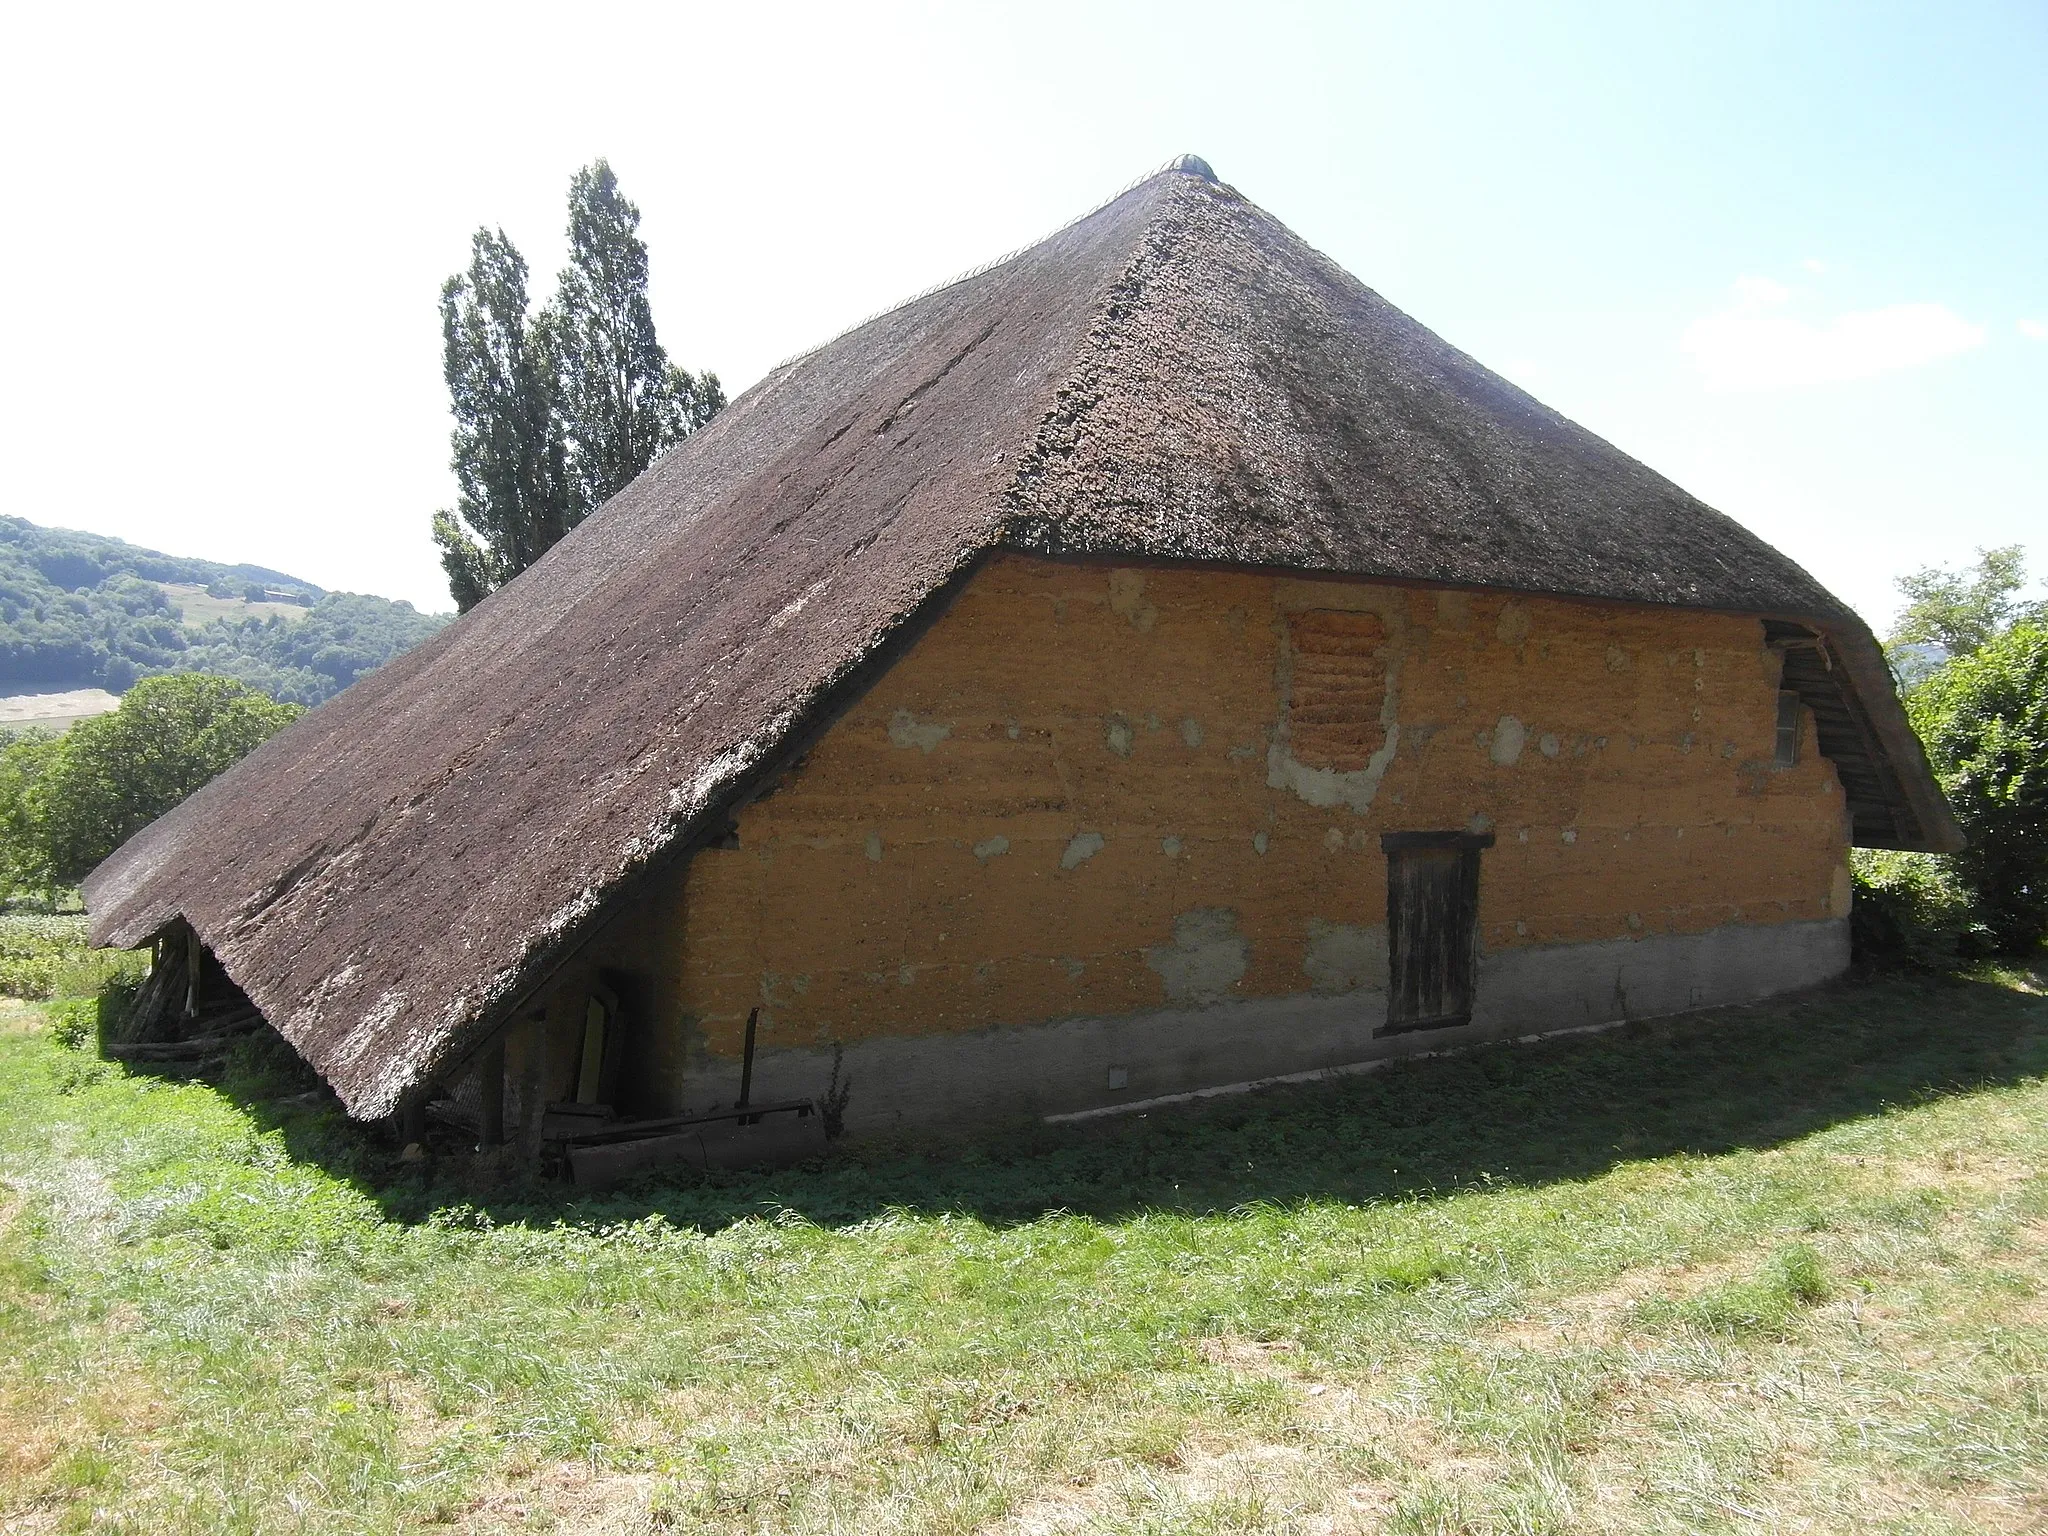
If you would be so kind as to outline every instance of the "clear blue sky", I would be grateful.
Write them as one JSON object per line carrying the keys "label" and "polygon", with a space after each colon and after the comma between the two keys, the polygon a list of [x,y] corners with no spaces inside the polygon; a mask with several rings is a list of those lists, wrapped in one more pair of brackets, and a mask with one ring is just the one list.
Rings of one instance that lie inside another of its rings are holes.
{"label": "clear blue sky", "polygon": [[0,264],[9,309],[1,510],[187,553],[271,564],[326,584],[447,606],[425,527],[451,498],[434,295],[479,221],[505,224],[546,286],[561,257],[561,196],[576,165],[606,154],[645,213],[660,330],[674,357],[740,385],[864,315],[1059,225],[1173,154],[1200,152],[1231,182],[1428,326],[1772,539],[1883,625],[1900,571],[1968,559],[1977,545],[2023,541],[2048,571],[2048,6],[1635,5],[647,7],[17,8],[0,36],[0,149],[10,210]]}

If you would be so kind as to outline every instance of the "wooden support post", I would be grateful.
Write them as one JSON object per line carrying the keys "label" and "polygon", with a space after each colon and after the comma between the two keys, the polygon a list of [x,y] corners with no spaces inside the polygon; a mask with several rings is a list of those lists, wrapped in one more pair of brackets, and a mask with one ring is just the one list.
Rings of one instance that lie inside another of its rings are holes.
{"label": "wooden support post", "polygon": [[485,1147],[502,1146],[504,1139],[504,1100],[505,1054],[504,1040],[500,1035],[483,1053],[479,1064],[481,1141]]}
{"label": "wooden support post", "polygon": [[203,960],[205,952],[204,946],[197,932],[187,924],[186,930],[186,991],[182,1016],[189,1021],[198,1015]]}
{"label": "wooden support post", "polygon": [[401,1145],[424,1144],[426,1133],[426,1101],[422,1096],[407,1104],[401,1113]]}
{"label": "wooden support post", "polygon": [[[753,1073],[756,1049],[758,1016],[760,1011],[758,1006],[750,1010],[745,1026],[741,1080],[735,1108],[746,1108],[750,1105]],[[753,1116],[741,1120],[741,1124],[753,1124]]]}

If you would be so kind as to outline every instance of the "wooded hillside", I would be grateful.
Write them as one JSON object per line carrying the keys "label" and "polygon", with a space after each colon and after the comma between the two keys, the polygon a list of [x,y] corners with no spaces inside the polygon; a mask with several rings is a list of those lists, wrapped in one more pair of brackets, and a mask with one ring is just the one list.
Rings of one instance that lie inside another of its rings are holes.
{"label": "wooded hillside", "polygon": [[447,619],[417,612],[409,603],[360,594],[326,592],[313,583],[257,565],[220,563],[167,555],[103,536],[0,517],[0,692],[100,687],[120,692],[142,677],[174,672],[207,672],[237,678],[280,700],[312,706],[434,633]]}

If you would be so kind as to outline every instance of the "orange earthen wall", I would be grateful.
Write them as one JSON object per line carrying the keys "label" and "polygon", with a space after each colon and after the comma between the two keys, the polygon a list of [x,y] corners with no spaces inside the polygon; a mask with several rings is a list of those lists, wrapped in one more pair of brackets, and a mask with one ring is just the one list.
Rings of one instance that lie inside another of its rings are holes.
{"label": "orange earthen wall", "polygon": [[1846,810],[1831,765],[1814,750],[1808,720],[1797,767],[1772,767],[1778,663],[1753,618],[1221,572],[1118,569],[1007,556],[987,565],[948,612],[771,793],[739,814],[738,848],[706,850],[592,954],[653,968],[647,1008],[659,1023],[636,1052],[635,1080],[653,1100],[679,1100],[692,1058],[736,1056],[747,1011],[759,1005],[763,1050],[1124,1013],[1164,1006],[1384,985],[1385,830],[1493,830],[1482,868],[1480,927],[1485,952],[1846,915]]}

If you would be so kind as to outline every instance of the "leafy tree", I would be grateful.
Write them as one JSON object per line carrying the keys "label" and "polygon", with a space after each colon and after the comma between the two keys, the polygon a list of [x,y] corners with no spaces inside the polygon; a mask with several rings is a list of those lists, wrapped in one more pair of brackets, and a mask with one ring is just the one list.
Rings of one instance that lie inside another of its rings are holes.
{"label": "leafy tree", "polygon": [[452,440],[459,493],[457,509],[435,513],[432,528],[458,609],[466,611],[539,558],[574,525],[724,405],[724,395],[715,374],[694,375],[670,364],[657,339],[647,298],[648,253],[638,234],[639,210],[622,195],[609,165],[600,159],[573,177],[569,201],[570,260],[550,305],[529,321],[526,263],[501,231],[478,230],[468,271],[449,279],[441,294],[445,369],[455,423]]}
{"label": "leafy tree", "polygon": [[567,451],[573,523],[601,505],[647,467],[662,451],[710,419],[725,402],[715,374],[692,375],[670,363],[657,338],[647,295],[648,252],[638,233],[640,210],[621,194],[613,169],[602,159],[575,173],[569,195],[570,262],[560,276],[557,294],[542,322],[549,330],[560,372],[556,406]]}
{"label": "leafy tree", "polygon": [[2016,621],[2043,616],[2048,604],[2022,602],[2016,597],[2027,582],[2022,545],[1979,550],[1975,568],[1961,571],[1928,567],[1898,579],[1896,584],[1909,601],[1892,630],[1892,646],[1938,645],[1948,659],[1971,655]]}
{"label": "leafy tree", "polygon": [[42,836],[38,792],[60,748],[60,738],[50,733],[32,730],[17,737],[0,750],[0,901],[45,893],[53,886],[46,841]]}
{"label": "leafy tree", "polygon": [[458,508],[434,514],[433,532],[457,607],[466,612],[498,585],[529,565],[568,529],[566,461],[554,414],[555,368],[545,337],[528,324],[527,264],[502,231],[477,230],[469,269],[444,283],[440,303],[444,343],[444,371],[454,417],[452,466],[458,482]]}
{"label": "leafy tree", "polygon": [[1978,917],[2002,949],[2028,950],[2048,936],[2048,621],[2022,620],[1951,662],[1908,694],[1907,705],[1947,795],[1971,843],[1952,858],[1955,869],[1972,893]]}
{"label": "leafy tree", "polygon": [[186,673],[139,681],[113,713],[79,721],[63,737],[43,742],[20,742],[0,757],[0,837],[8,841],[0,865],[26,871],[58,886],[75,885],[122,843],[263,742],[302,712],[296,706],[279,704],[234,679]]}

